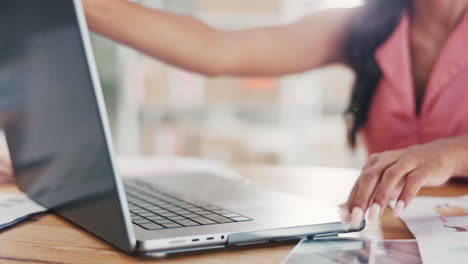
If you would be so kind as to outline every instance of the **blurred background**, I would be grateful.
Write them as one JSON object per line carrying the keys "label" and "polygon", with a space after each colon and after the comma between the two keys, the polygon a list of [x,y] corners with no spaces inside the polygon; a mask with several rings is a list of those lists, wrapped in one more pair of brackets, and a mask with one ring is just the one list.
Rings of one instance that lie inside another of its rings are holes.
{"label": "blurred background", "polygon": [[[301,166],[318,165],[322,166],[361,167],[365,154],[361,147],[354,152],[347,147],[345,123],[343,113],[347,106],[354,77],[350,70],[342,66],[333,66],[301,74],[276,78],[207,78],[198,74],[172,67],[96,35],[92,39],[112,127],[117,153],[125,155],[187,156],[212,160],[230,164],[256,164]],[[315,12],[329,8],[354,7],[362,4],[362,0],[180,0],[139,0],[146,6],[197,17],[210,25],[224,29],[237,29],[249,27],[291,22],[311,12]]]}

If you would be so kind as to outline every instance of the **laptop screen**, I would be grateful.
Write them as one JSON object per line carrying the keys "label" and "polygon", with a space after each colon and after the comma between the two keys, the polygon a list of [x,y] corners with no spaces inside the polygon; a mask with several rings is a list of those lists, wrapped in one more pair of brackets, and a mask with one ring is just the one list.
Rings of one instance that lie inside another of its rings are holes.
{"label": "laptop screen", "polygon": [[71,0],[2,0],[0,4],[0,116],[5,125],[5,130],[18,185],[35,201],[94,233],[124,250],[131,250],[132,235],[128,233],[129,222],[125,220],[121,203],[123,196],[118,193],[121,184],[115,176],[104,126],[108,122],[104,112],[104,106],[100,103],[101,93],[99,85],[93,85],[94,61],[87,61],[88,41],[86,25],[82,25],[83,19],[80,5]]}

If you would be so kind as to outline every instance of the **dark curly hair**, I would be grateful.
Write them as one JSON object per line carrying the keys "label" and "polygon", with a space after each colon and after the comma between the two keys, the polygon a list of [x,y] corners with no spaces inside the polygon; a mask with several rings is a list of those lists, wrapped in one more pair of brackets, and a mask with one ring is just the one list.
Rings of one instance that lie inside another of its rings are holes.
{"label": "dark curly hair", "polygon": [[363,15],[358,18],[354,21],[349,35],[345,43],[345,52],[349,63],[355,72],[357,78],[353,90],[350,104],[346,112],[347,116],[352,117],[352,123],[349,129],[348,138],[350,145],[354,148],[356,145],[357,132],[366,124],[369,109],[378,84],[382,76],[381,70],[375,58],[375,52],[390,36],[398,25],[402,15],[407,8],[410,8],[411,0],[366,0]]}

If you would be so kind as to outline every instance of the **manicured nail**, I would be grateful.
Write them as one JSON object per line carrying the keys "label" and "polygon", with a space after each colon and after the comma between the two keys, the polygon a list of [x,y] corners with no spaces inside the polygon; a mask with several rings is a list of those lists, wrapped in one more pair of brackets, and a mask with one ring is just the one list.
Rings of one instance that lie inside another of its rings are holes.
{"label": "manicured nail", "polygon": [[370,222],[377,222],[378,218],[380,215],[381,208],[379,204],[375,204],[375,202],[371,207],[369,213],[369,218],[368,218]]}
{"label": "manicured nail", "polygon": [[354,229],[356,229],[360,227],[363,219],[364,213],[362,209],[358,207],[355,207],[352,212],[351,219],[351,227]]}
{"label": "manicured nail", "polygon": [[400,200],[400,201],[397,202],[395,206],[393,211],[393,215],[396,217],[400,217],[400,216],[402,212],[405,207],[405,202]]}
{"label": "manicured nail", "polygon": [[341,222],[343,223],[350,222],[350,215],[347,209],[345,208],[341,208],[340,210],[340,214]]}

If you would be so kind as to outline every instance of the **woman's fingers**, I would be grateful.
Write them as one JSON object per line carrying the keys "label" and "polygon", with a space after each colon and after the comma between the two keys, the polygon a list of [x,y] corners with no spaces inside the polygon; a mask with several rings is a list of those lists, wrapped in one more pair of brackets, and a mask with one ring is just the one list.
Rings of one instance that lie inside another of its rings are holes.
{"label": "woman's fingers", "polygon": [[[380,205],[381,204],[376,203],[372,203],[369,208],[368,212],[368,220],[371,222],[376,222],[383,212],[384,211]],[[401,193],[406,181],[406,179],[402,179],[395,188],[391,195],[391,200],[397,200]],[[373,201],[375,197],[376,193],[375,191],[374,194],[372,198],[370,199]],[[380,187],[380,183],[376,188],[377,191]]]}
{"label": "woman's fingers", "polygon": [[387,206],[392,195],[397,188],[399,183],[412,171],[416,168],[417,164],[410,160],[404,159],[387,168],[383,173],[379,187],[376,190],[375,197],[372,204],[378,205],[382,209],[380,215]]}
{"label": "woman's fingers", "polygon": [[366,165],[356,183],[349,197],[347,204],[348,211],[351,212],[356,207],[362,208],[365,213],[368,208],[369,203],[380,181],[381,176],[388,167],[392,165],[398,160],[399,156],[399,152],[396,151],[394,152],[385,153],[373,155],[369,161],[371,166]]}
{"label": "woman's fingers", "polygon": [[[366,166],[365,166],[361,175],[357,181],[349,197],[347,204],[348,213],[351,213],[350,219],[352,220],[352,227],[359,227],[360,223],[363,219],[365,214],[369,208],[370,202],[374,197],[375,191],[379,185],[381,177],[386,169],[391,166],[397,161],[398,161],[401,155],[401,151],[393,151],[391,152],[373,155]],[[380,209],[376,206],[371,206],[371,215],[380,215]]]}
{"label": "woman's fingers", "polygon": [[399,197],[406,183],[406,177],[402,179],[392,193],[390,200],[397,200]]}
{"label": "woman's fingers", "polygon": [[370,169],[362,172],[362,173],[358,180],[355,184],[354,188],[348,200],[347,207],[349,212],[352,212],[353,209],[357,207],[361,208],[364,211],[366,211],[369,204],[368,202],[372,196],[374,190],[378,183],[381,172],[385,169],[381,168],[377,168],[373,169]]}
{"label": "woman's fingers", "polygon": [[400,216],[402,211],[407,207],[416,196],[419,191],[422,187],[424,183],[424,179],[427,175],[428,172],[422,169],[419,169],[412,172],[408,175],[406,179],[406,183],[399,197],[395,206],[394,213],[395,216],[398,217]]}

